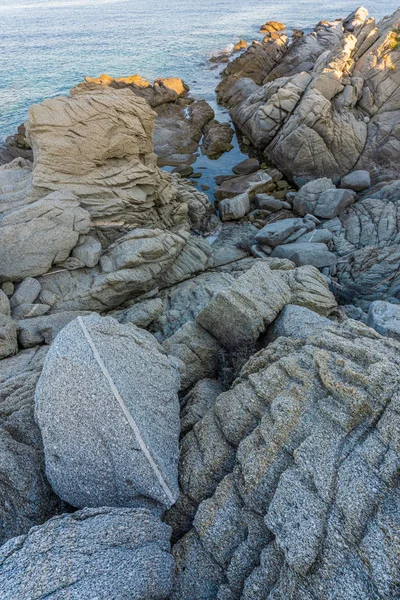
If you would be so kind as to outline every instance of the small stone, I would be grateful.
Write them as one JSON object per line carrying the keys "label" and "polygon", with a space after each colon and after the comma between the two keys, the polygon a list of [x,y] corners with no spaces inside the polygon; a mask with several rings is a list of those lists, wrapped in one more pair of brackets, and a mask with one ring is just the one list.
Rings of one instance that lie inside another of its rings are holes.
{"label": "small stone", "polygon": [[31,277],[27,277],[19,284],[15,292],[10,300],[10,305],[12,309],[21,304],[30,304],[34,303],[40,293],[41,289],[41,285],[37,279]]}
{"label": "small stone", "polygon": [[282,189],[286,189],[290,187],[288,182],[284,180],[281,180],[277,182],[277,188],[281,190]]}
{"label": "small stone", "polygon": [[273,196],[266,194],[257,194],[254,198],[256,208],[264,210],[268,210],[274,212],[283,208],[283,204],[281,200],[277,199]]}
{"label": "small stone", "polygon": [[336,265],[338,259],[336,255],[328,251],[326,245],[322,243],[293,243],[279,246],[273,249],[272,256],[274,257],[287,259],[293,261],[297,266],[306,265],[312,265],[318,268],[330,267]]}
{"label": "small stone", "polygon": [[352,172],[345,176],[341,179],[340,188],[347,188],[356,191],[356,192],[365,190],[371,186],[371,178],[369,172],[365,170],[358,170]]}
{"label": "small stone", "polygon": [[86,266],[90,268],[94,267],[98,264],[102,251],[101,243],[96,239],[88,234],[84,239],[79,245],[75,247],[72,253],[72,256],[82,262]]}
{"label": "small stone", "polygon": [[192,174],[194,170],[192,166],[187,164],[183,164],[178,166],[173,169],[172,173],[176,173],[180,175],[182,177],[188,177]]}
{"label": "small stone", "polygon": [[49,305],[38,303],[39,304],[30,303],[22,303],[12,310],[12,317],[16,320],[25,319],[42,316],[46,314],[51,308]]}
{"label": "small stone", "polygon": [[4,291],[0,290],[0,314],[7,316],[10,316],[11,312],[9,299],[8,298]]}
{"label": "small stone", "polygon": [[234,47],[233,51],[236,52],[238,52],[247,48],[248,44],[245,40],[241,39]]}
{"label": "small stone", "polygon": [[314,209],[313,214],[320,218],[331,219],[339,215],[349,206],[354,203],[356,194],[354,191],[347,189],[329,189],[321,194]]}
{"label": "small stone", "polygon": [[17,325],[15,321],[9,316],[4,315],[0,313],[0,359],[3,359],[9,356],[16,354],[18,350],[17,335]]}
{"label": "small stone", "polygon": [[258,160],[253,158],[249,158],[239,163],[232,168],[232,170],[235,174],[242,175],[248,175],[254,173],[260,169],[260,165]]}
{"label": "small stone", "polygon": [[286,192],[283,188],[283,190],[273,191],[272,194],[275,199],[284,199],[286,196]]}
{"label": "small stone", "polygon": [[375,301],[370,304],[368,315],[367,324],[382,335],[396,339],[396,340],[400,340],[400,305],[394,304],[383,301]]}
{"label": "small stone", "polygon": [[2,291],[9,297],[11,297],[14,293],[15,286],[14,285],[12,282],[4,282],[1,287]]}
{"label": "small stone", "polygon": [[218,203],[218,207],[222,221],[238,220],[246,215],[250,210],[250,202],[249,195],[246,193],[235,196],[234,198],[229,198],[222,200]]}

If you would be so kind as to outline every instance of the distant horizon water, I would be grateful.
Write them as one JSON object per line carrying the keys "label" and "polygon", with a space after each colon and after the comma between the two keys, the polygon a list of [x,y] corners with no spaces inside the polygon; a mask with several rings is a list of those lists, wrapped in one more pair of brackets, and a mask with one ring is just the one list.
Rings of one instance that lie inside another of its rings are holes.
{"label": "distant horizon water", "polygon": [[[207,69],[207,60],[211,54],[242,38],[246,40],[261,39],[260,26],[267,20],[283,21],[289,29],[298,28],[309,31],[322,19],[330,20],[346,16],[359,5],[349,0],[332,2],[326,7],[315,0],[290,0],[282,4],[269,0],[221,0],[217,3],[211,0],[171,0],[167,3],[160,0],[0,0],[0,61],[2,77],[0,83],[0,142],[15,131],[18,125],[26,120],[29,106],[46,98],[65,94],[87,76],[97,77],[103,72],[115,77],[139,74],[146,79],[153,80],[158,77],[180,77],[190,86],[192,95],[198,99],[204,99],[215,105],[214,90],[218,81],[217,72]],[[394,0],[381,0],[378,2],[368,1],[363,4],[377,20],[393,12],[398,6]]]}

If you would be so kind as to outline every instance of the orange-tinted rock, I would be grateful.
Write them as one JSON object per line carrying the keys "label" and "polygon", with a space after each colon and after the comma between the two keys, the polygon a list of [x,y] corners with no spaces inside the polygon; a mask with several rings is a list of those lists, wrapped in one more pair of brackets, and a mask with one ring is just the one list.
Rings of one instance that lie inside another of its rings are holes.
{"label": "orange-tinted rock", "polygon": [[287,27],[285,25],[279,22],[275,21],[268,21],[261,27],[260,31],[263,33],[270,33],[282,31]]}
{"label": "orange-tinted rock", "polygon": [[234,47],[234,52],[238,52],[242,50],[247,48],[248,44],[245,40],[241,39]]}
{"label": "orange-tinted rock", "polygon": [[179,96],[183,96],[189,91],[189,87],[184,83],[182,79],[178,78],[174,78],[166,78],[164,79],[160,78],[155,80],[154,86],[164,87],[175,92]]}

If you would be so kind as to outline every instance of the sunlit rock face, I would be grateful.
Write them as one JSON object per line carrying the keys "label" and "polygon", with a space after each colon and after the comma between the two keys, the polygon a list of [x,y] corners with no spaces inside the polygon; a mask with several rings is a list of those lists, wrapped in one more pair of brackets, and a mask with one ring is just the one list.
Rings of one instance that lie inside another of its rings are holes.
{"label": "sunlit rock face", "polygon": [[290,46],[282,45],[284,40],[272,40],[261,50],[266,56],[263,62],[264,69],[262,81],[255,77],[251,65],[241,68],[254,49],[250,49],[230,66],[217,89],[220,101],[229,106],[235,123],[256,148],[262,151],[285,173],[300,183],[322,176],[336,179],[355,169],[367,169],[376,177],[385,178],[394,176],[399,167],[400,145],[397,125],[400,114],[400,32],[400,10],[376,24],[365,9],[359,9],[343,20],[319,23],[313,32],[294,41]]}

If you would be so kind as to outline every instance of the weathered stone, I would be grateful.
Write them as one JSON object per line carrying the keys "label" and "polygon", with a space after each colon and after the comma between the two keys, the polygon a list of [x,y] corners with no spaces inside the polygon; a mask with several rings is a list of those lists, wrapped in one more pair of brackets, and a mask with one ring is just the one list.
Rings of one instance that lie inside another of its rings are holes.
{"label": "weathered stone", "polygon": [[248,175],[258,171],[260,168],[260,164],[258,160],[254,158],[248,158],[235,165],[232,169],[233,173],[240,175]]}
{"label": "weathered stone", "polygon": [[328,250],[325,244],[321,243],[307,242],[302,242],[300,243],[293,243],[275,247],[271,255],[274,257],[287,259],[293,261],[297,266],[306,265],[312,265],[318,268],[330,267],[336,265],[337,261],[337,256]]}
{"label": "weathered stone", "polygon": [[179,377],[176,366],[162,353],[162,349],[151,335],[133,325],[121,325],[112,318],[102,318],[96,315],[78,318],[63,329],[51,346],[36,391],[36,416],[43,438],[47,477],[59,496],[74,506],[134,506],[147,500],[162,506],[171,506],[177,499],[177,474],[179,423],[179,404],[177,396]]}
{"label": "weathered stone", "polygon": [[248,193],[244,193],[239,195],[229,198],[222,200],[218,203],[218,207],[221,216],[221,220],[224,221],[238,220],[245,216],[250,210],[250,201]]}
{"label": "weathered stone", "polygon": [[2,315],[9,316],[11,315],[10,302],[7,296],[4,292],[4,291],[0,289],[0,314]]}
{"label": "weathered stone", "polygon": [[[161,522],[154,514],[143,508],[89,508],[52,519],[41,526],[33,528],[28,534],[11,540],[0,550],[0,588],[3,600],[30,600],[34,597],[40,600],[65,600],[75,598],[95,598],[99,600],[108,600],[114,597],[120,600],[162,600],[168,598],[172,590],[174,562],[169,552],[170,528]],[[28,572],[25,566],[29,564]]]}
{"label": "weathered stone", "polygon": [[28,277],[21,282],[17,287],[15,292],[10,299],[10,305],[12,309],[21,304],[33,304],[39,295],[41,290],[41,286],[38,280],[30,277]]}
{"label": "weathered stone", "polygon": [[342,177],[340,185],[341,188],[345,188],[353,190],[357,192],[365,190],[371,186],[371,178],[369,172],[364,170],[357,170],[359,171],[354,171]]}
{"label": "weathered stone", "polygon": [[223,390],[222,385],[218,380],[212,379],[201,379],[181,401],[181,436],[183,436],[190,430],[191,430],[198,421],[205,416],[206,412],[212,408],[216,399]]}
{"label": "weathered stone", "polygon": [[38,276],[48,271],[53,265],[64,262],[78,241],[80,235],[88,232],[90,223],[89,213],[81,208],[76,196],[67,191],[60,191],[48,195],[41,199],[5,213],[0,218],[0,227],[2,238],[2,243],[0,247],[0,281],[20,281],[25,278]]}
{"label": "weathered stone", "polygon": [[204,136],[202,142],[202,152],[208,156],[211,159],[215,160],[221,157],[223,153],[228,152],[233,148],[232,142],[234,131],[228,122],[223,123],[213,120],[204,127]]}
{"label": "weathered stone", "polygon": [[377,300],[389,300],[393,298],[397,303],[400,278],[398,267],[400,260],[400,233],[397,225],[400,217],[400,181],[383,187],[369,198],[362,199],[348,208],[344,214],[323,224],[333,235],[332,249],[339,258],[337,266],[338,296],[344,304],[361,303],[360,307],[368,310],[369,302]]}
{"label": "weathered stone", "polygon": [[342,213],[347,207],[354,203],[355,199],[355,192],[347,189],[329,189],[321,194],[314,209],[313,214],[318,217],[326,219],[330,219],[335,217]]}
{"label": "weathered stone", "polygon": [[223,182],[215,192],[215,196],[218,201],[220,201],[226,198],[232,198],[239,195],[247,193],[251,199],[258,193],[266,192],[270,191],[272,180],[264,171],[258,171],[250,175],[234,177]]}
{"label": "weathered stone", "polygon": [[74,249],[72,252],[72,256],[77,259],[81,261],[86,267],[92,268],[96,266],[99,261],[102,251],[101,243],[93,237],[89,235],[84,238]]}
{"label": "weathered stone", "polygon": [[142,301],[135,304],[131,307],[110,315],[120,323],[124,324],[131,323],[141,328],[147,328],[152,322],[160,317],[163,311],[163,303],[161,299],[157,298],[158,299],[151,299]]}
{"label": "weathered stone", "polygon": [[319,315],[313,311],[304,307],[288,304],[283,309],[275,321],[271,324],[266,333],[266,340],[271,343],[281,336],[305,340],[313,334],[330,326],[333,323],[328,319]]}
{"label": "weathered stone", "polygon": [[80,311],[71,311],[67,312],[62,312],[50,315],[18,320],[18,342],[22,348],[29,348],[43,344],[51,344],[55,339],[59,332],[69,323],[78,317],[90,314],[90,312]]}
{"label": "weathered stone", "polygon": [[272,196],[265,194],[257,194],[254,199],[256,208],[264,210],[270,210],[272,213],[283,208],[283,203],[281,200],[277,199]]}
{"label": "weathered stone", "polygon": [[248,272],[243,275],[229,288],[218,293],[215,297],[196,317],[197,322],[214,336],[224,347],[233,349],[253,344],[259,336],[276,317],[285,304],[290,301],[290,289],[280,276],[279,272],[271,270],[266,262],[257,262]]}
{"label": "weathered stone", "polygon": [[[265,51],[248,50],[242,55],[240,64],[229,65],[218,88],[219,98],[230,107],[235,125],[250,142],[283,172],[300,184],[319,177],[332,177],[337,181],[352,170],[368,170],[372,174],[390,180],[397,176],[399,161],[399,144],[394,132],[398,109],[397,94],[399,83],[395,66],[400,51],[397,38],[399,11],[376,24],[364,9],[359,9],[348,18],[331,22],[321,21],[310,34],[295,39],[290,46],[282,45],[280,54],[274,53],[273,45],[281,43],[282,37],[273,32]],[[263,56],[258,62],[254,59]]]}
{"label": "weathered stone", "polygon": [[[43,522],[58,512],[61,508],[59,499],[53,493],[45,475],[42,441],[39,429],[34,419],[34,395],[36,386],[47,351],[45,348],[34,348],[0,361],[0,533],[0,543],[2,544],[8,539],[28,532],[30,528]],[[4,591],[0,584],[0,590]]]}
{"label": "weathered stone", "polygon": [[218,368],[218,359],[221,348],[217,340],[207,331],[195,322],[188,322],[179,329],[169,338],[163,342],[163,347],[168,354],[174,356],[180,360],[181,390],[186,390],[202,379],[216,376]]}
{"label": "weathered stone", "polygon": [[42,303],[30,304],[26,303],[22,303],[14,308],[12,311],[12,315],[13,319],[17,320],[28,319],[34,317],[39,317],[44,315],[50,311],[50,306]]}
{"label": "weathered stone", "polygon": [[322,193],[328,190],[332,190],[337,189],[331,180],[326,178],[320,178],[322,179],[313,180],[301,187],[294,200],[293,205],[295,212],[303,216],[307,214],[307,213],[314,214],[315,208]]}
{"label": "weathered stone", "polygon": [[5,314],[0,314],[0,359],[3,359],[7,357],[17,353],[18,349],[17,336],[17,326],[15,321],[9,316],[3,315]]}
{"label": "weathered stone", "polygon": [[191,503],[190,513],[195,515],[191,529],[173,548],[177,564],[177,577],[173,599],[228,598],[259,599],[265,592],[278,600],[337,597],[368,599],[396,596],[398,541],[394,533],[398,519],[398,429],[395,417],[399,394],[400,368],[400,347],[395,341],[383,338],[372,330],[352,320],[340,326],[332,324],[304,341],[281,337],[250,359],[231,389],[221,394],[213,406],[183,439],[180,466],[181,505],[185,496]]}
{"label": "weathered stone", "polygon": [[395,339],[400,341],[400,305],[392,304],[382,301],[376,301],[371,303],[369,308],[367,324],[372,327],[381,334]]}
{"label": "weathered stone", "polygon": [[256,236],[257,242],[273,247],[283,244],[289,244],[296,241],[301,236],[306,233],[315,229],[315,222],[308,218],[290,218],[274,222],[263,227]]}
{"label": "weathered stone", "polygon": [[[160,292],[159,296],[163,303],[163,312],[159,319],[153,324],[152,330],[159,341],[163,340],[170,337],[187,322],[193,321],[195,317],[209,302],[216,294],[217,292],[230,286],[236,280],[228,273],[221,273],[214,271],[206,271],[193,278],[182,282],[170,288],[166,288]],[[240,259],[247,255],[243,252],[240,252]]]}
{"label": "weathered stone", "polygon": [[329,246],[332,241],[333,237],[333,233],[326,229],[321,228],[319,229],[315,229],[312,231],[304,234],[299,237],[296,241],[298,243],[306,243],[310,242],[317,243],[323,243]]}
{"label": "weathered stone", "polygon": [[35,167],[33,171],[33,196],[37,198],[55,190],[68,190],[79,198],[81,207],[89,211],[93,224],[114,223],[125,224],[131,227],[168,227],[185,224],[187,207],[174,201],[176,195],[170,175],[156,168],[156,158],[153,153],[152,138],[155,125],[155,115],[144,99],[138,97],[126,89],[115,90],[99,86],[88,93],[77,93],[72,96],[45,100],[42,104],[31,107],[29,115],[28,133],[35,155]]}
{"label": "weathered stone", "polygon": [[53,312],[62,312],[74,310],[94,310],[99,312],[116,307],[127,300],[141,295],[158,285],[167,286],[182,280],[204,269],[211,259],[212,250],[206,239],[192,237],[185,231],[174,233],[159,230],[141,229],[134,229],[119,239],[102,254],[99,265],[91,269],[66,270],[49,274],[41,278],[42,291],[40,297],[41,301],[51,305]]}

